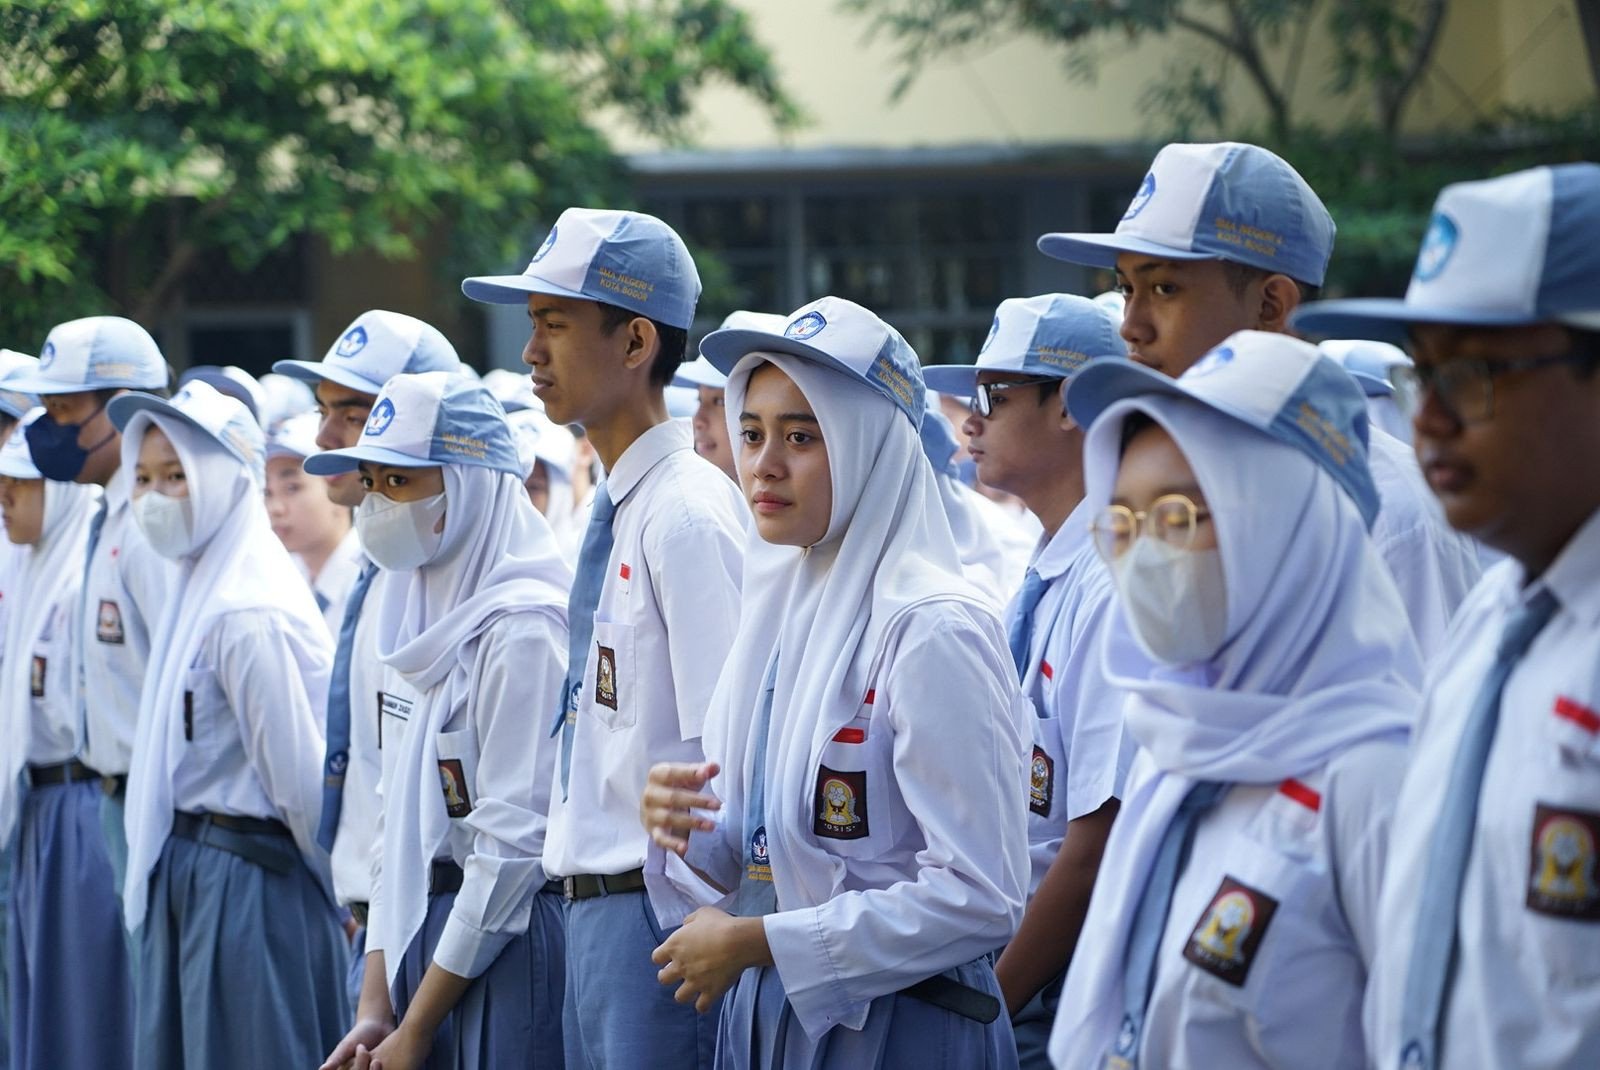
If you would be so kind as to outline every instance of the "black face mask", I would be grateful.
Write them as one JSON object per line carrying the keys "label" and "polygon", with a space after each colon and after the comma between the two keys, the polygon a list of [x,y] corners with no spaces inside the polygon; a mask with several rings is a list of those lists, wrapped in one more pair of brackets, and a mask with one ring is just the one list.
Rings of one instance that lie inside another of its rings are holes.
{"label": "black face mask", "polygon": [[[90,454],[108,444],[116,435],[114,428],[99,442],[88,448],[79,445],[78,438],[83,424],[59,424],[46,412],[27,426],[24,433],[32,460],[44,478],[59,482],[72,482],[82,473]],[[108,403],[103,400],[100,405],[83,423],[93,419]]]}

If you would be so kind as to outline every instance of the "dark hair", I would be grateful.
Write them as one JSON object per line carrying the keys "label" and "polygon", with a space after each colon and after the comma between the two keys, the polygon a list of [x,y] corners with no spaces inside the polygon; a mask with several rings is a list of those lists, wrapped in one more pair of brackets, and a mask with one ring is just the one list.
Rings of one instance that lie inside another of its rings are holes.
{"label": "dark hair", "polygon": [[602,328],[608,335],[636,318],[647,318],[656,329],[659,341],[658,350],[650,369],[650,381],[654,386],[664,387],[670,383],[683,361],[687,351],[688,335],[687,329],[667,325],[628,309],[604,302],[596,302],[600,310]]}
{"label": "dark hair", "polygon": [[1042,406],[1052,400],[1060,400],[1061,380],[1057,379],[1050,382],[1037,384],[1038,396],[1038,404]]}
{"label": "dark hair", "polygon": [[[1272,272],[1265,269],[1228,260],[1221,260],[1227,284],[1235,295],[1242,296],[1249,285],[1253,282],[1282,272]],[[1321,287],[1309,284],[1289,276],[1297,287],[1301,303],[1317,300],[1321,292]]]}
{"label": "dark hair", "polygon": [[1147,413],[1140,411],[1134,411],[1125,418],[1121,430],[1121,436],[1119,446],[1119,458],[1124,455],[1134,438],[1144,431],[1157,426],[1153,418]]}

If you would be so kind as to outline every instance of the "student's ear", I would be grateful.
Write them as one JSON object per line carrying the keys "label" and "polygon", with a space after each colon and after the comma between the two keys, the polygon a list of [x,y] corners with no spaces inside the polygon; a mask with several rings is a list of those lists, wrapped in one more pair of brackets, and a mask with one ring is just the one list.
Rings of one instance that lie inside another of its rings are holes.
{"label": "student's ear", "polygon": [[655,324],[650,320],[641,316],[634,316],[624,328],[627,332],[626,345],[625,367],[631,370],[647,365],[652,362],[658,349],[659,339]]}
{"label": "student's ear", "polygon": [[1058,402],[1061,414],[1058,426],[1062,431],[1070,431],[1078,428],[1078,424],[1072,416],[1066,412],[1065,405],[1066,393],[1071,379],[1062,379],[1057,392]]}
{"label": "student's ear", "polygon": [[1300,289],[1293,279],[1280,273],[1268,276],[1263,283],[1260,298],[1257,329],[1268,332],[1289,333],[1289,318],[1300,303]]}

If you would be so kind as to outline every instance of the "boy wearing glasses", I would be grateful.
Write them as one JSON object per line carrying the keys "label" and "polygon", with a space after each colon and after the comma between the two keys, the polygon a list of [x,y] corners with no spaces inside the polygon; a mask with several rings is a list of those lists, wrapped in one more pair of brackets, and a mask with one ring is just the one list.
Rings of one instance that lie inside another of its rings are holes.
{"label": "boy wearing glasses", "polygon": [[1586,1067],[1600,1065],[1600,593],[1600,242],[1600,165],[1581,163],[1449,186],[1440,194],[1404,300],[1337,301],[1309,305],[1294,321],[1300,330],[1411,340],[1416,368],[1395,373],[1400,398],[1409,399],[1421,466],[1450,523],[1514,559],[1493,570],[1462,608],[1424,700],[1396,810],[1366,1011],[1366,1032],[1375,1065],[1388,1068]]}
{"label": "boy wearing glasses", "polygon": [[[1236,330],[1288,331],[1291,313],[1321,287],[1333,246],[1335,225],[1318,197],[1288,162],[1254,145],[1227,142],[1214,144],[1172,144],[1161,150],[1113,234],[1044,234],[1038,245],[1047,256],[1114,271],[1126,302],[1122,332],[1133,360],[1175,378]],[[1440,647],[1453,613],[1481,574],[1477,550],[1470,540],[1449,530],[1429,498],[1410,451],[1392,436],[1373,429],[1368,450],[1383,507],[1371,533],[1397,584],[1425,659]]]}
{"label": "boy wearing glasses", "polygon": [[1111,601],[1111,581],[1090,544],[1082,471],[1083,430],[1061,411],[1063,389],[1080,368],[1096,360],[1126,358],[1113,313],[1082,297],[1048,294],[1001,302],[987,341],[974,365],[929,367],[923,372],[930,389],[973,398],[964,429],[982,482],[1019,497],[1045,529],[1019,591],[1007,609],[1008,637],[1021,682],[1036,711],[1027,789],[1031,872],[1029,903],[1018,933],[997,961],[996,970],[1011,1015],[1022,1066],[1048,1067],[1046,1047],[1065,969],[1072,954],[1134,750],[1121,722],[1120,701],[1101,673],[1101,642]]}

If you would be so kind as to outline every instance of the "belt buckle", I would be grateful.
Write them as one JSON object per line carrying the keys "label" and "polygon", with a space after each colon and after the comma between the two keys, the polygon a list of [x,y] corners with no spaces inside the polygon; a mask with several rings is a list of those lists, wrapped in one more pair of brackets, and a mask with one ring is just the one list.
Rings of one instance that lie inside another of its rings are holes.
{"label": "belt buckle", "polygon": [[576,878],[572,876],[565,876],[562,880],[563,895],[566,901],[571,902],[575,901],[576,897]]}

